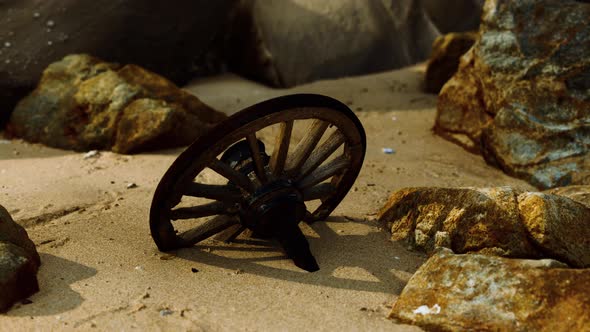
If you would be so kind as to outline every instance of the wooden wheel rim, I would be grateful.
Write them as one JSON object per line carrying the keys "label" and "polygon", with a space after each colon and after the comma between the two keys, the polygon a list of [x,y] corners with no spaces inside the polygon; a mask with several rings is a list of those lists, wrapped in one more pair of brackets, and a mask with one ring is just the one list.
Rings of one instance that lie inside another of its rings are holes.
{"label": "wooden wheel rim", "polygon": [[309,94],[297,94],[271,99],[249,107],[233,115],[198,139],[179,155],[162,178],[154,194],[150,211],[150,228],[152,237],[159,249],[165,251],[187,246],[186,242],[176,234],[169,216],[172,208],[179,202],[187,185],[192,182],[205,168],[210,167],[219,154],[223,153],[229,146],[251,134],[273,125],[290,121],[310,119],[325,121],[331,126],[335,126],[345,138],[343,155],[348,159],[349,165],[344,171],[332,177],[332,183],[336,188],[335,192],[325,199],[318,208],[312,212],[308,221],[316,221],[327,217],[347,194],[357,177],[364,159],[366,144],[365,134],[359,120],[347,106],[334,99],[325,96]]}

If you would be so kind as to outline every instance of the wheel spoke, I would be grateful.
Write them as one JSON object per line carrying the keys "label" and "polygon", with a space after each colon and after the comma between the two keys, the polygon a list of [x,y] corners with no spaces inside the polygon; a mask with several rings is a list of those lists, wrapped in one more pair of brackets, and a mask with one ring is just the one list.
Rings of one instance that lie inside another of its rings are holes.
{"label": "wheel spoke", "polygon": [[231,226],[225,230],[217,234],[214,238],[215,240],[224,242],[228,243],[232,242],[241,234],[246,230],[246,226],[244,226],[240,224],[236,224]]}
{"label": "wheel spoke", "polygon": [[314,171],[299,181],[298,182],[298,188],[305,189],[315,185],[348,168],[350,164],[349,160],[345,156],[341,156],[334,159],[328,163],[319,167]]}
{"label": "wheel spoke", "polygon": [[323,134],[328,127],[329,123],[321,120],[314,120],[307,131],[307,133],[297,145],[293,153],[290,157],[287,162],[287,172],[291,174],[296,174],[300,169],[303,165],[321,138]]}
{"label": "wheel spoke", "polygon": [[248,192],[251,193],[254,191],[254,187],[252,183],[247,176],[231,168],[230,166],[223,162],[218,160],[213,161],[208,167],[214,171]]}
{"label": "wheel spoke", "polygon": [[345,142],[345,136],[338,130],[334,131],[326,141],[311,154],[302,167],[300,174],[300,176],[305,176],[310,173],[314,170],[320,165]]}
{"label": "wheel spoke", "polygon": [[293,120],[289,121],[280,123],[280,132],[275,141],[275,146],[270,162],[270,168],[272,171],[273,175],[277,176],[283,172],[285,165],[288,153],[290,140],[293,126]]}
{"label": "wheel spoke", "polygon": [[314,200],[326,198],[336,192],[336,187],[329,183],[322,183],[315,186],[307,188],[308,189],[303,190],[302,194],[305,201],[309,201]]}
{"label": "wheel spoke", "polygon": [[260,181],[263,185],[267,182],[267,178],[266,173],[264,167],[264,163],[262,159],[257,139],[255,133],[251,133],[246,136],[247,142],[248,142],[252,158],[254,163],[256,176]]}
{"label": "wheel spoke", "polygon": [[188,219],[198,218],[227,213],[227,208],[226,204],[219,202],[213,202],[202,205],[191,207],[183,207],[174,209],[170,211],[169,217],[171,220]]}
{"label": "wheel spoke", "polygon": [[195,228],[188,231],[182,233],[178,235],[183,241],[183,245],[186,246],[192,245],[208,238],[238,223],[238,219],[233,216],[221,215],[213,218],[207,221],[201,225]]}
{"label": "wheel spoke", "polygon": [[195,182],[189,184],[185,190],[184,195],[195,197],[200,197],[230,203],[238,202],[242,199],[242,195],[239,189],[234,186],[230,185],[213,185],[197,183],[193,183]]}

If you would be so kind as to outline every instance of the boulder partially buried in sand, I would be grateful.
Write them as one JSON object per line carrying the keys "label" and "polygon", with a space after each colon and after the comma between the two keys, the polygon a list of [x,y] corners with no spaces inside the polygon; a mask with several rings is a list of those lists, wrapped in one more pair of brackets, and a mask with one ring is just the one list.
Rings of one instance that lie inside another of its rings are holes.
{"label": "boulder partially buried in sand", "polygon": [[34,243],[30,240],[27,233],[24,228],[15,223],[6,209],[0,205],[0,312],[8,310],[16,301],[23,299],[37,292],[39,288],[36,275],[41,262]]}
{"label": "boulder partially buried in sand", "polygon": [[590,267],[590,208],[582,204],[561,196],[539,193],[523,192],[506,187],[498,188],[409,188],[393,193],[379,214],[379,220],[387,225],[391,231],[393,240],[404,242],[412,248],[430,252],[438,246],[450,247],[456,253],[479,252],[509,257],[530,258],[554,258],[575,267]]}
{"label": "boulder partially buried in sand", "polygon": [[462,57],[458,72],[441,90],[437,106],[436,131],[470,149],[481,151],[486,159],[510,174],[525,179],[534,185],[543,189],[574,184],[590,184],[590,166],[587,159],[590,149],[590,64],[590,28],[588,21],[590,15],[590,3],[556,0],[528,1],[488,0],[485,5],[478,39],[471,50]]}
{"label": "boulder partially buried in sand", "polygon": [[187,145],[226,117],[223,113],[215,111],[190,94],[178,88],[174,84],[160,76],[135,65],[121,65],[103,62],[96,58],[86,55],[71,55],[58,62],[52,64],[44,71],[42,79],[36,89],[18,104],[10,119],[8,133],[32,142],[38,142],[54,147],[79,151],[97,149],[110,150],[121,153],[128,153]]}
{"label": "boulder partially buried in sand", "polygon": [[419,0],[390,1],[370,0],[365,1],[345,0],[325,0],[321,1],[299,0],[271,1],[259,0],[240,1],[228,34],[228,61],[233,71],[273,86],[288,87],[316,80],[363,74],[407,66],[423,60],[429,56],[432,43],[439,32]]}
{"label": "boulder partially buried in sand", "polygon": [[406,323],[412,323],[433,331],[563,331],[582,331],[590,327],[590,269],[569,269],[559,262],[547,259],[539,260],[509,259],[478,254],[454,255],[449,249],[440,249],[414,274],[393,306],[390,317]]}
{"label": "boulder partially buried in sand", "polygon": [[69,54],[82,53],[92,54],[109,61],[137,64],[152,71],[159,73],[178,84],[183,84],[194,77],[195,67],[200,66],[203,55],[210,46],[214,37],[222,27],[233,0],[180,0],[172,2],[164,0],[128,0],[122,1],[100,0],[9,0],[0,2],[1,19],[0,27],[0,128],[4,126],[17,102],[33,89],[47,66]]}

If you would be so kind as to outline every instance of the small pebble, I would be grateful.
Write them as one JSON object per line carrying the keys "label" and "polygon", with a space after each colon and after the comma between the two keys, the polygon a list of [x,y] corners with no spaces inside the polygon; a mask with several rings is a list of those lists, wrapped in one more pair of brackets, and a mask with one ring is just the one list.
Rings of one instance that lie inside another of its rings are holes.
{"label": "small pebble", "polygon": [[196,273],[200,271],[196,268],[191,268],[191,272],[194,273]]}
{"label": "small pebble", "polygon": [[137,266],[136,265],[135,270],[140,271],[144,271],[144,268],[141,266]]}
{"label": "small pebble", "polygon": [[168,309],[164,309],[160,311],[160,316],[165,316],[172,315],[173,313],[173,311]]}
{"label": "small pebble", "polygon": [[382,148],[382,152],[385,154],[394,154],[395,152],[395,150],[391,148]]}
{"label": "small pebble", "polygon": [[12,44],[10,42],[6,42],[5,41],[4,46],[7,48],[11,47]]}
{"label": "small pebble", "polygon": [[138,184],[136,184],[132,182],[133,183],[128,183],[126,187],[127,189],[131,189],[139,187],[136,185]]}
{"label": "small pebble", "polygon": [[397,121],[397,117],[396,116],[392,116],[391,119],[393,121]]}
{"label": "small pebble", "polygon": [[101,154],[96,150],[91,150],[83,155],[83,159],[87,159],[95,157],[97,157]]}
{"label": "small pebble", "polygon": [[34,18],[39,18],[40,17],[40,13],[39,12],[35,12],[33,15]]}
{"label": "small pebble", "polygon": [[46,26],[49,27],[53,27],[55,26],[55,22],[53,20],[49,20],[48,22],[47,20]]}
{"label": "small pebble", "polygon": [[50,46],[54,45],[53,44],[53,42],[51,41],[47,41],[47,45]]}

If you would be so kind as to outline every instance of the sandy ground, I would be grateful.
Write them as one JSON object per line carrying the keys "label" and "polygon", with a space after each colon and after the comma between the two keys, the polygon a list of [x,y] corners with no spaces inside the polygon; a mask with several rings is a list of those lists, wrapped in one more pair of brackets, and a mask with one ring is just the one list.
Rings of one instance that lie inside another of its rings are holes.
{"label": "sandy ground", "polygon": [[[419,87],[424,67],[416,67],[361,77],[318,82],[287,90],[270,89],[231,75],[195,81],[186,88],[207,103],[229,113],[271,97],[297,92],[311,92],[332,96],[350,105],[364,125],[368,140],[367,154],[362,171],[353,189],[328,221],[303,226],[321,270],[314,273],[303,272],[284,258],[279,248],[265,242],[224,244],[210,239],[196,247],[168,254],[158,252],[149,234],[148,217],[151,198],[160,178],[182,149],[129,156],[103,152],[98,157],[85,159],[82,154],[13,141],[0,141],[0,201],[27,230],[38,247],[43,263],[38,275],[41,291],[30,298],[31,304],[19,304],[0,318],[0,330],[67,330],[76,328],[102,330],[274,330],[411,331],[419,328],[394,323],[386,318],[389,309],[410,277],[425,259],[424,255],[407,251],[403,246],[389,241],[387,233],[376,225],[372,218],[391,192],[406,186],[513,186],[532,190],[526,183],[509,177],[485,164],[481,157],[473,155],[433,134],[430,130],[434,121],[436,97],[421,93]],[[395,154],[383,154],[383,147],[395,149]],[[138,187],[127,189],[127,183],[135,183]]]}

